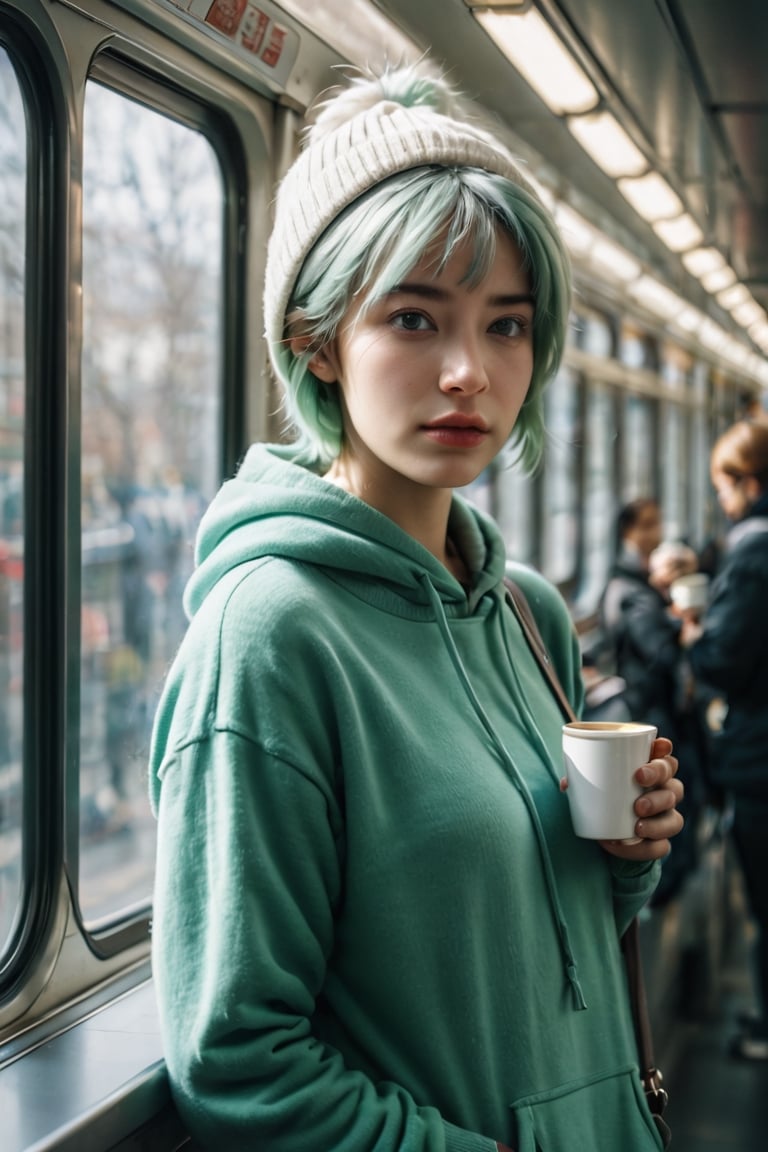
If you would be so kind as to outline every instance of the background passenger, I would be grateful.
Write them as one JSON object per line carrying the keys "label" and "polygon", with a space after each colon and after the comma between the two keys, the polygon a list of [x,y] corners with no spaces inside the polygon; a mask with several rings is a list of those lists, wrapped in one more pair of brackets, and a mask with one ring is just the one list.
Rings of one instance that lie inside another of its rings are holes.
{"label": "background passenger", "polygon": [[618,554],[600,604],[601,625],[618,674],[626,683],[625,700],[632,718],[657,725],[660,732],[673,733],[676,725],[675,707],[680,659],[680,621],[669,614],[667,594],[650,581],[650,558],[662,541],[661,511],[654,500],[644,498],[633,501],[622,508],[617,519]]}
{"label": "background passenger", "polygon": [[681,621],[670,613],[669,587],[673,579],[696,568],[696,554],[684,545],[663,544],[661,514],[657,501],[641,497],[623,506],[617,518],[618,554],[600,604],[601,623],[616,673],[624,682],[623,700],[631,719],[651,723],[673,739],[680,763],[680,775],[686,786],[686,798],[682,807],[687,823],[663,866],[662,877],[651,902],[658,906],[675,896],[695,861],[695,827],[691,817],[700,797],[700,752],[691,718],[692,696],[688,697],[687,669],[680,643]]}
{"label": "background passenger", "polygon": [[[353,84],[321,111],[303,152],[279,188],[266,277],[265,306],[269,350],[298,435],[291,444],[252,446],[235,478],[225,483],[203,519],[186,602],[193,619],[167,682],[154,733],[151,785],[159,836],[153,944],[165,1053],[174,1096],[196,1142],[205,1149],[334,1152],[494,1152],[497,1147],[655,1152],[662,1147],[640,1086],[618,934],[648,897],[681,819],[675,808],[682,793],[669,740],[660,739],[637,777],[651,788],[636,803],[638,843],[577,840],[560,786],[562,715],[504,597],[505,545],[494,524],[452,490],[477,478],[511,438],[528,467],[536,461],[543,441],[542,391],[561,359],[569,308],[569,264],[552,218],[501,143],[476,125],[454,92],[420,68]],[[516,568],[570,699],[582,703],[578,645],[564,602],[542,576]]]}
{"label": "background passenger", "polygon": [[728,707],[714,762],[715,779],[734,798],[733,836],[743,873],[750,910],[757,929],[755,947],[757,1018],[733,1039],[732,1054],[742,1059],[768,1061],[768,806],[768,423],[739,421],[716,442],[711,455],[711,475],[722,509],[732,522],[720,568],[712,586],[709,604],[701,622],[688,614],[683,621],[683,637],[695,675],[723,692]]}

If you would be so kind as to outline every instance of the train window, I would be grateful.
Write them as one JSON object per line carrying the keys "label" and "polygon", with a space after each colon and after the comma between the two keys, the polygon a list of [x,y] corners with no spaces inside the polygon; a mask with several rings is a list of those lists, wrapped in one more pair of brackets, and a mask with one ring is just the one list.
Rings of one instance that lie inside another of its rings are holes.
{"label": "train window", "polygon": [[9,56],[0,46],[0,678],[0,955],[8,943],[20,904],[22,888],[21,859],[22,767],[23,593],[23,491],[25,400],[25,333],[24,310],[25,270],[25,208],[27,183],[25,111],[17,78]]}
{"label": "train window", "polygon": [[656,402],[648,397],[627,393],[625,401],[622,442],[622,458],[623,474],[621,488],[623,502],[642,497],[655,496],[655,449],[656,427]]}
{"label": "train window", "polygon": [[547,430],[543,492],[542,541],[542,572],[554,583],[562,585],[572,581],[576,574],[580,492],[579,483],[579,443],[581,436],[581,408],[579,379],[573,371],[564,366],[549,386],[545,395],[545,425]]}
{"label": "train window", "polygon": [[585,308],[582,303],[579,311],[573,313],[569,331],[577,347],[592,355],[604,358],[612,357],[615,353],[614,344],[614,336],[610,322],[605,315]]}
{"label": "train window", "polygon": [[578,606],[586,612],[594,611],[606,582],[613,559],[614,545],[613,522],[615,518],[614,495],[616,488],[616,478],[614,473],[616,428],[615,395],[611,389],[595,381],[591,383],[587,403],[586,426],[586,440],[589,447],[584,459],[585,481],[582,577]]}
{"label": "train window", "polygon": [[625,320],[621,326],[618,351],[620,362],[630,368],[640,369],[644,368],[654,371],[658,368],[658,358],[656,346],[652,338],[647,333]]}
{"label": "train window", "polygon": [[220,406],[223,180],[212,144],[201,134],[91,80],[87,87],[85,109],[83,212],[83,302],[81,524],[80,824],[79,898],[84,921],[91,924],[150,897],[154,851],[154,824],[147,803],[146,772],[149,733],[165,670],[185,628],[181,592],[193,563],[192,542],[199,518],[219,479]]}
{"label": "train window", "polygon": [[685,534],[688,481],[685,410],[679,405],[673,402],[665,402],[663,406],[663,426],[664,430],[662,468],[663,486],[661,503],[665,537],[676,539]]}
{"label": "train window", "polygon": [[508,557],[518,562],[535,565],[537,559],[534,529],[534,483],[510,462],[506,463],[503,458],[494,470],[495,486],[495,503],[494,514],[503,537]]}
{"label": "train window", "polygon": [[[685,535],[688,520],[687,512],[690,472],[688,465],[688,408],[670,399],[663,404],[663,421],[664,435],[662,445],[662,472],[663,484],[661,504],[665,534],[672,539]],[[670,392],[686,395],[686,389],[689,384],[692,368],[691,358],[684,351],[673,346],[667,346],[663,351],[662,376]]]}
{"label": "train window", "polygon": [[691,416],[691,436],[689,457],[691,493],[689,516],[689,534],[693,545],[700,548],[715,530],[708,514],[712,502],[710,494],[709,465],[708,383],[706,364],[697,361],[693,367],[691,388],[695,406]]}

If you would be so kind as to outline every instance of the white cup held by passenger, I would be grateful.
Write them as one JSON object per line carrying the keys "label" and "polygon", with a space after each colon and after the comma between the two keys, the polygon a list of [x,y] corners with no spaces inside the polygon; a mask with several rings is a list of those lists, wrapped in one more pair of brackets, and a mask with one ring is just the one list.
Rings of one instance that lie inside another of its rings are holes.
{"label": "white cup held by passenger", "polygon": [[709,577],[703,573],[695,573],[678,578],[671,584],[669,592],[672,603],[682,610],[689,610],[700,611],[707,607],[709,592]]}
{"label": "white cup held by passenger", "polygon": [[562,729],[565,772],[568,781],[567,796],[575,835],[583,838],[639,842],[635,832],[636,816],[633,805],[644,789],[634,779],[635,771],[649,760],[658,729],[652,725],[633,722],[579,722],[566,723]]}

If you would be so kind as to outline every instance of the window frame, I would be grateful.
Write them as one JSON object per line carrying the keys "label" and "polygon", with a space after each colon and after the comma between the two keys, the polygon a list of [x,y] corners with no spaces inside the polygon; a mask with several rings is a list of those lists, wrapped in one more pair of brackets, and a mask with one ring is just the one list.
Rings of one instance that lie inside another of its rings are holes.
{"label": "window frame", "polygon": [[[245,264],[242,238],[247,222],[247,175],[244,159],[231,123],[213,108],[157,79],[122,53],[107,48],[93,58],[86,77],[118,94],[201,134],[213,149],[221,169],[223,189],[221,328],[221,413],[219,452],[221,477],[232,471],[245,446],[242,441],[245,401],[245,345],[244,334]],[[68,539],[78,545],[70,549],[70,600],[67,608],[72,639],[68,647],[68,685],[67,764],[73,766],[67,777],[65,860],[75,919],[84,940],[98,957],[106,959],[148,938],[152,905],[148,899],[88,926],[79,904],[80,825],[79,821],[80,689],[81,652],[80,643],[82,577],[81,556],[81,479],[80,420],[72,435],[78,437],[75,455],[76,483],[71,484]],[[78,358],[78,411],[81,403],[82,383]],[[78,346],[82,348],[82,321]]]}
{"label": "window frame", "polygon": [[[245,381],[264,365],[259,329],[245,318],[260,315],[260,279],[264,221],[248,232],[252,214],[259,215],[268,204],[275,179],[272,156],[275,110],[264,94],[247,89],[189,54],[188,50],[161,40],[161,53],[153,52],[152,35],[137,37],[134,44],[87,21],[76,11],[35,12],[34,22],[0,4],[0,46],[9,54],[22,91],[28,132],[26,266],[24,299],[26,338],[24,520],[25,520],[22,871],[15,924],[0,956],[0,1041],[18,1015],[36,1001],[35,1015],[42,1017],[58,1003],[93,986],[99,974],[78,962],[78,945],[60,950],[78,937],[95,961],[106,961],[103,980],[131,964],[137,981],[149,951],[150,899],[86,929],[79,909],[79,687],[81,634],[81,352],[82,350],[80,181],[83,103],[88,78],[204,134],[220,163],[223,187],[221,349],[220,348],[221,426],[217,469],[222,477],[233,472],[254,430],[248,426],[249,398]],[[250,413],[251,421],[264,423],[264,413]],[[127,18],[116,14],[114,23],[128,26]],[[64,40],[77,50],[66,54]]]}

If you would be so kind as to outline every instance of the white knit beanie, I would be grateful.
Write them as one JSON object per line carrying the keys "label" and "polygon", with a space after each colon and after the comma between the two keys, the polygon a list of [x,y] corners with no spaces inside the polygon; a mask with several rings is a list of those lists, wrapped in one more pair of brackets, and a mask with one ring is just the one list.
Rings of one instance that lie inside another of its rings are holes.
{"label": "white knit beanie", "polygon": [[276,201],[275,222],[268,246],[264,303],[266,336],[270,347],[283,339],[286,310],[303,262],[318,238],[340,213],[365,192],[391,175],[424,165],[475,167],[507,177],[536,198],[536,193],[510,153],[488,133],[464,119],[459,97],[443,79],[417,65],[394,70],[376,79],[359,79],[326,103],[306,138],[305,146],[279,186]]}

